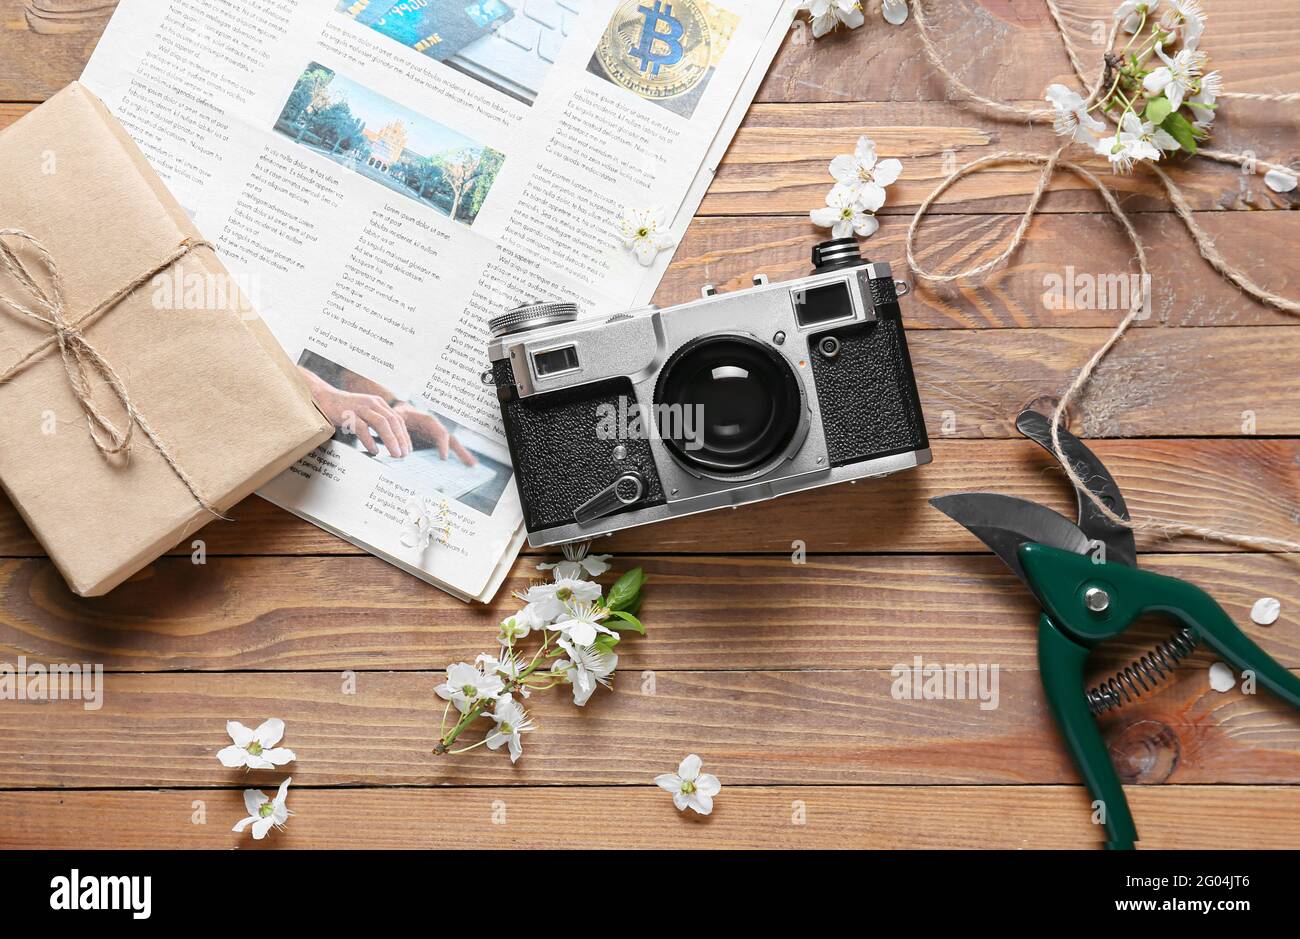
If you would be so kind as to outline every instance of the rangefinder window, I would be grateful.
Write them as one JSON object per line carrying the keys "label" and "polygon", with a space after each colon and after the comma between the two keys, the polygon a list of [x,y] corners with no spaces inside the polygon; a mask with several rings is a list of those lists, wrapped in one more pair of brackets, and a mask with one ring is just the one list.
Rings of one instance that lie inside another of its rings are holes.
{"label": "rangefinder window", "polygon": [[797,322],[804,327],[818,325],[832,321],[851,318],[854,312],[848,284],[842,280],[832,283],[793,292],[793,297]]}
{"label": "rangefinder window", "polygon": [[580,365],[575,346],[568,346],[534,354],[535,372],[540,377],[551,375],[575,369]]}

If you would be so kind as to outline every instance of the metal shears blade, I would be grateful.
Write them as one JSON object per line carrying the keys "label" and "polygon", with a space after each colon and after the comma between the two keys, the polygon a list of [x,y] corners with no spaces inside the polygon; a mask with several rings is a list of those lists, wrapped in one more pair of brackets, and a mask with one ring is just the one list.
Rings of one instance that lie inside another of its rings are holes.
{"label": "metal shears blade", "polygon": [[[1060,433],[1061,448],[1076,473],[1108,508],[1124,519],[1130,517],[1118,485],[1098,457],[1074,435],[1062,426]],[[1135,540],[1132,530],[1116,524],[1104,516],[1086,495],[1075,487],[1078,507],[1078,528],[1090,539],[1102,542],[1106,548],[1106,560],[1136,567],[1137,559]],[[1055,457],[1051,439],[1050,419],[1037,412],[1025,409],[1017,418],[1016,425],[1019,431]]]}
{"label": "metal shears blade", "polygon": [[997,555],[1028,588],[1033,589],[1019,559],[1018,550],[1021,544],[1030,543],[1042,544],[1079,554],[1087,554],[1093,543],[1077,525],[1053,510],[1027,500],[995,493],[969,492],[936,497],[929,500],[933,506],[968,529]]}

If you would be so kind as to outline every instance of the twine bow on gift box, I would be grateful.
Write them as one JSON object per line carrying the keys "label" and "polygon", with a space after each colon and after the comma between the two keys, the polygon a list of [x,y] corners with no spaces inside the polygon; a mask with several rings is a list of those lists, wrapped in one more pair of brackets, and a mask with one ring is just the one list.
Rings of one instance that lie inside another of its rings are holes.
{"label": "twine bow on gift box", "polygon": [[[117,455],[129,458],[134,431],[137,426],[199,505],[214,516],[225,518],[201,493],[134,404],[118,373],[84,335],[83,328],[116,306],[130,294],[200,247],[213,248],[207,241],[189,237],[151,269],[137,277],[75,319],[68,318],[62,281],[57,263],[39,239],[20,229],[0,229],[0,267],[29,295],[25,302],[0,292],[0,308],[42,324],[51,330],[51,334],[0,374],[0,386],[9,381],[57,345],[71,389],[87,419],[90,435],[98,450],[107,457]],[[95,403],[92,385],[92,376],[97,378],[113,393],[126,417],[125,429],[118,427]],[[5,239],[22,240],[39,261],[43,276],[40,280]]]}

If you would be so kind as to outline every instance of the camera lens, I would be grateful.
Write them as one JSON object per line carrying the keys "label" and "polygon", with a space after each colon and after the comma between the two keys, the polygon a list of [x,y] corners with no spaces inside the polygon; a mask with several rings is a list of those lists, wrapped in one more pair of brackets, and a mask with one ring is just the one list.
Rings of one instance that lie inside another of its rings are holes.
{"label": "camera lens", "polygon": [[762,466],[788,446],[798,428],[802,404],[799,382],[788,362],[771,347],[742,335],[702,337],[678,349],[662,369],[655,391],[656,414],[661,438],[679,460],[715,474],[742,474]]}

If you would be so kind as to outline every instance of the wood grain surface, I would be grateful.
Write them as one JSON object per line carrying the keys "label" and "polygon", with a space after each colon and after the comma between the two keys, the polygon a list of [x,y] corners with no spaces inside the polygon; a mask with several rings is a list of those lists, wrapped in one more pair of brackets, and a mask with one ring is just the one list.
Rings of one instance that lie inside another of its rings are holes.
{"label": "wood grain surface", "polygon": [[[113,671],[230,670],[429,670],[474,657],[501,618],[518,608],[507,593],[537,579],[536,558],[522,558],[494,604],[471,608],[371,557],[215,557],[203,568],[178,558],[159,561],[148,573],[107,597],[91,600],[71,596],[45,560],[0,561],[0,661],[96,662]],[[999,562],[986,554],[901,556],[857,555],[812,556],[802,565],[783,557],[620,555],[620,564],[643,566],[653,583],[644,610],[657,625],[651,640],[627,642],[620,650],[620,667],[631,670],[886,669],[919,655],[951,661],[984,661],[1017,668],[1035,668],[1034,603]],[[1300,629],[1290,617],[1263,628],[1248,619],[1257,595],[1275,596],[1287,610],[1300,601],[1293,555],[1208,554],[1147,556],[1144,567],[1192,580],[1210,592],[1256,641],[1287,667],[1300,667]],[[1154,621],[1097,652],[1098,668],[1114,668],[1168,635],[1169,626]],[[1208,665],[1208,653],[1199,652],[1193,661]]]}
{"label": "wood grain surface", "polygon": [[[563,831],[565,845],[577,848],[672,849],[919,848],[1100,848],[1100,830],[1088,823],[1089,805],[1080,788],[1059,786],[954,786],[928,787],[800,786],[726,788],[710,817],[679,817],[661,793],[640,788],[381,788],[293,791],[295,815],[285,830],[262,842],[232,838],[229,821],[243,816],[241,794],[230,790],[0,792],[0,816],[14,821],[0,830],[0,848],[192,848],[274,850],[284,848],[511,849],[553,844],[556,831]],[[1293,790],[1284,786],[1168,786],[1128,788],[1128,797],[1141,825],[1143,847],[1172,849],[1293,848],[1300,835]]]}
{"label": "wood grain surface", "polygon": [[[442,675],[430,672],[365,672],[352,676],[332,671],[106,674],[101,708],[87,712],[84,701],[10,702],[0,713],[0,788],[107,788],[167,786],[274,785],[283,772],[227,770],[217,760],[225,721],[234,718],[254,727],[265,713],[282,717],[289,728],[284,741],[298,756],[289,773],[302,785],[369,786],[400,784],[554,785],[643,784],[675,766],[688,751],[706,755],[710,771],[731,784],[823,783],[1020,785],[1071,782],[1075,773],[1058,742],[1035,669],[1000,669],[995,706],[982,710],[979,700],[915,700],[895,694],[896,675],[884,669],[622,672],[598,707],[575,708],[564,694],[536,694],[527,707],[540,729],[528,738],[525,757],[511,768],[481,752],[436,758],[429,756],[443,707],[430,691]],[[1120,775],[1138,783],[1300,783],[1300,714],[1266,694],[1224,694],[1210,689],[1205,667],[1188,666],[1152,695],[1102,719]]]}
{"label": "wood grain surface", "polygon": [[[98,663],[105,669],[102,708],[75,701],[0,701],[0,848],[254,848],[233,832],[247,784],[270,789],[283,775],[224,770],[215,758],[227,721],[284,717],[295,752],[290,825],[256,848],[529,847],[563,824],[579,847],[1097,847],[1102,838],[1046,708],[1037,671],[1034,601],[977,540],[926,504],[929,497],[967,490],[1002,490],[1074,513],[1061,470],[1012,426],[1021,407],[1049,408],[1121,316],[1123,303],[1063,310],[1050,301],[1052,277],[1134,273],[1132,250],[1094,192],[1059,176],[1022,250],[983,281],[940,288],[918,284],[903,304],[936,462],[909,473],[623,532],[600,546],[651,575],[642,616],[651,634],[622,644],[616,686],[579,711],[555,691],[528,702],[539,725],[518,765],[485,751],[434,759],[440,668],[492,648],[496,621],[515,608],[509,594],[538,577],[536,554],[522,556],[493,604],[469,607],[254,497],[103,599],[72,597],[12,506],[0,495],[0,663]],[[1248,299],[1206,266],[1151,175],[1107,176],[1151,252],[1151,312],[1116,350],[1069,418],[1116,475],[1134,513],[1278,538],[1300,538],[1300,320]],[[806,218],[828,189],[827,161],[865,133],[905,166],[865,252],[910,281],[903,258],[906,224],[933,184],[961,163],[999,151],[1053,146],[1052,127],[1001,123],[955,96],[924,59],[914,26],[888,27],[871,0],[864,29],[816,41],[795,24],[657,293],[660,305],[693,299],[704,282],[735,290],[760,271],[779,281],[803,274],[820,232]],[[1203,648],[1155,692],[1100,720],[1146,847],[1294,847],[1300,844],[1300,715],[1264,694],[1212,691]],[[952,0],[930,4],[936,38],[957,74],[987,95],[1037,106],[1049,81],[1074,82],[1059,37],[1040,2]],[[1300,672],[1300,555],[1248,553],[1220,544],[1141,532],[1142,566],[1201,584],[1271,656]],[[1171,172],[1221,251],[1255,278],[1286,295],[1300,294],[1297,197],[1269,191],[1260,178],[1202,160],[1176,160]],[[0,0],[0,129],[77,77],[114,7],[112,0]],[[1216,0],[1204,43],[1231,90],[1300,91],[1300,24],[1290,0]],[[959,184],[941,198],[917,241],[921,262],[942,271],[995,256],[1016,224],[1037,172],[1009,166]],[[1300,156],[1293,110],[1233,101],[1216,119],[1215,145],[1288,164]],[[998,703],[897,698],[896,675],[916,662],[998,666]],[[651,780],[697,751],[725,785],[711,818],[681,817]],[[1091,680],[1100,680],[1168,634],[1169,624],[1151,619],[1094,655]],[[1109,23],[1111,0],[1061,0],[1070,33],[1091,62],[1097,22]],[[1250,622],[1250,606],[1262,595],[1279,598],[1283,615],[1269,627]]]}
{"label": "wood grain surface", "polygon": [[[821,489],[735,510],[714,512],[627,530],[600,542],[598,550],[622,553],[792,553],[797,539],[812,553],[887,553],[983,552],[981,544],[963,528],[927,506],[928,498],[960,491],[1000,490],[1034,500],[1073,516],[1075,501],[1061,470],[1044,451],[1026,440],[939,439],[932,441],[934,462],[909,472],[844,487]],[[1119,480],[1133,513],[1283,538],[1294,536],[1300,515],[1300,443],[1295,438],[1256,438],[1103,440],[1093,442],[1094,449]],[[358,554],[358,549],[255,497],[233,510],[233,522],[209,524],[171,554],[190,557],[198,541],[211,555]],[[0,557],[33,557],[43,553],[10,505],[0,496]],[[1223,550],[1219,544],[1140,532],[1140,548],[1147,552]],[[990,415],[988,430],[1001,434],[1005,422],[1000,415]],[[112,603],[111,597],[89,603]]]}
{"label": "wood grain surface", "polygon": [[[1055,307],[1051,288],[1068,264],[1078,276],[1137,274],[1131,248],[1113,220],[1102,215],[1051,215],[1037,218],[1025,247],[976,287],[917,284],[907,301],[908,329],[1113,327],[1127,309],[1108,302],[1107,308]],[[699,218],[691,226],[655,299],[664,306],[696,299],[704,282],[728,291],[748,286],[753,273],[767,273],[773,281],[804,276],[810,268],[808,247],[818,235],[807,219],[770,216],[751,218],[740,224],[730,218]],[[1204,277],[1203,263],[1181,221],[1168,213],[1139,213],[1132,220],[1147,245],[1152,273],[1149,315],[1138,321],[1137,327],[1240,325],[1294,325],[1296,318],[1249,299],[1224,279]],[[1289,212],[1252,213],[1200,212],[1197,220],[1247,273],[1286,294],[1300,289],[1300,261],[1293,247],[1300,230],[1300,214]],[[941,271],[989,260],[1000,252],[1020,219],[1011,214],[941,215],[926,223],[918,255],[923,264]],[[902,262],[906,226],[887,223],[864,247],[872,258],[891,261],[896,276],[911,280]],[[1235,249],[1248,241],[1250,250]]]}

